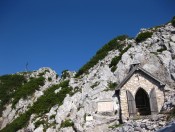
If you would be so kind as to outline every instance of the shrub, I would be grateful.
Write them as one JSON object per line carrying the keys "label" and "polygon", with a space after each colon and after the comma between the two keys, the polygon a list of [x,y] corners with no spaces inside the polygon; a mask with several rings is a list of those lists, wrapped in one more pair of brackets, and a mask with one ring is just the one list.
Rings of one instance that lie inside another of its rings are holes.
{"label": "shrub", "polygon": [[70,75],[68,72],[68,70],[65,70],[63,71],[62,72],[61,78],[66,79],[68,77],[69,79]]}
{"label": "shrub", "polygon": [[115,71],[117,67],[116,66],[121,59],[122,55],[126,52],[127,52],[127,51],[131,46],[132,45],[128,45],[124,50],[121,50],[119,56],[114,57],[111,62],[109,66],[110,68],[113,67],[114,67],[114,68],[110,70],[114,72]]}
{"label": "shrub", "polygon": [[26,125],[27,125],[27,123],[30,118],[31,113],[29,112],[27,112],[21,115],[17,118],[11,123],[6,126],[6,127],[1,130],[1,132],[15,132],[22,128]]}
{"label": "shrub", "polygon": [[46,72],[41,72],[43,73],[39,73],[38,76],[40,76],[40,77],[46,74],[44,73]]}
{"label": "shrub", "polygon": [[[45,91],[43,96],[42,96],[31,106],[27,112],[21,115],[17,118],[11,123],[7,125],[4,129],[0,130],[3,132],[13,132],[18,130],[22,128],[26,125],[30,118],[30,115],[35,114],[44,114],[48,112],[54,105],[58,104],[59,106],[63,104],[62,103],[67,94],[69,94],[71,92],[71,88],[69,86],[69,81],[65,81],[59,84],[60,85],[55,85],[49,88]],[[59,88],[62,87],[62,89],[56,94],[55,95],[54,91]]]}
{"label": "shrub", "polygon": [[122,35],[120,36],[119,36],[115,38],[102,47],[101,49],[97,51],[96,55],[91,58],[89,62],[88,62],[81,68],[80,69],[75,76],[76,77],[78,77],[84,73],[87,73],[90,68],[91,68],[99,62],[99,60],[100,60],[104,59],[107,55],[109,51],[116,49],[118,49],[120,51],[122,50],[124,45],[119,43],[117,40],[124,40],[129,37],[126,35]]}
{"label": "shrub", "polygon": [[76,93],[79,92],[81,92],[82,89],[78,87],[76,87],[69,93],[71,97],[72,96]]}
{"label": "shrub", "polygon": [[127,35],[121,35],[117,37],[117,40],[123,41],[128,38],[130,37]]}
{"label": "shrub", "polygon": [[51,72],[47,69],[43,72],[47,73],[46,72],[50,73]]}
{"label": "shrub", "polygon": [[50,116],[50,119],[54,119],[56,115],[57,114],[54,114]]}
{"label": "shrub", "polygon": [[120,55],[115,57],[114,57],[111,62],[109,66],[111,69],[112,66],[116,66],[121,59],[122,56]]}
{"label": "shrub", "polygon": [[49,82],[53,80],[52,79],[51,77],[48,77],[48,80]]}
{"label": "shrub", "polygon": [[[53,106],[57,104],[62,105],[62,103],[64,99],[67,96],[65,95],[70,93],[72,89],[69,86],[69,81],[65,81],[59,84],[60,85],[55,85],[50,88],[44,92],[44,95],[39,98],[36,103],[33,103],[35,104],[31,107],[31,111],[32,109],[33,113],[40,114],[40,113],[42,114],[48,112],[51,108]],[[62,89],[56,94],[55,95],[54,91],[59,88],[62,87]]]}
{"label": "shrub", "polygon": [[14,100],[13,100],[12,104],[13,108],[15,105],[19,100],[19,99],[23,98],[27,98],[26,97],[31,95],[36,91],[34,90],[38,90],[40,86],[43,86],[44,84],[44,80],[46,80],[42,77],[38,77],[40,78],[36,78],[32,79],[28,82],[16,90],[13,95]]}
{"label": "shrub", "polygon": [[155,52],[149,52],[155,55],[159,55],[158,54],[157,52],[159,51]]}
{"label": "shrub", "polygon": [[170,120],[175,117],[175,107],[169,111],[167,118],[167,120]]}
{"label": "shrub", "polygon": [[95,82],[91,87],[92,89],[96,87],[101,83],[99,82]]}
{"label": "shrub", "polygon": [[142,33],[140,33],[136,38],[136,42],[138,43],[146,40],[146,39],[151,37],[153,33],[151,32],[147,32],[149,31]]}
{"label": "shrub", "polygon": [[35,125],[35,126],[37,129],[40,125],[45,123],[45,121],[43,120],[39,120],[33,124]]}
{"label": "shrub", "polygon": [[168,49],[167,48],[164,44],[162,48],[157,50],[157,52],[162,52]]}
{"label": "shrub", "polygon": [[57,73],[56,75],[56,79],[58,79],[59,75]]}
{"label": "shrub", "polygon": [[108,88],[104,91],[111,91],[116,89],[114,88],[116,88],[118,84],[114,82],[115,83],[111,82],[109,83],[108,84]]}
{"label": "shrub", "polygon": [[111,71],[111,72],[115,72],[117,68],[117,66],[112,66]]}
{"label": "shrub", "polygon": [[14,92],[24,84],[26,83],[26,79],[25,79],[24,75],[19,75],[13,74],[15,75],[6,75],[0,76],[0,101],[1,99],[0,106],[0,118],[2,113],[2,112],[4,109],[4,105],[8,103],[12,97]]}
{"label": "shrub", "polygon": [[113,129],[123,126],[120,124],[115,124],[111,126],[108,127],[112,129]]}
{"label": "shrub", "polygon": [[175,28],[175,15],[171,21],[172,24]]}
{"label": "shrub", "polygon": [[69,119],[67,120],[66,120],[63,122],[62,122],[60,127],[62,128],[69,127],[73,127],[74,125],[73,121]]}
{"label": "shrub", "polygon": [[113,90],[117,87],[117,83],[113,82],[115,83],[110,82],[108,85],[109,87],[109,89]]}

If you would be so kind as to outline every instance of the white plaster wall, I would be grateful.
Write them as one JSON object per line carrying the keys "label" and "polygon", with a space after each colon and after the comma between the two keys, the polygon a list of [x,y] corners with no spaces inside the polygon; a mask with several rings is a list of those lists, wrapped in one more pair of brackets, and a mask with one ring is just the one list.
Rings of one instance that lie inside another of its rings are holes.
{"label": "white plaster wall", "polygon": [[113,101],[109,101],[107,102],[98,102],[97,105],[97,111],[100,112],[109,112],[107,111],[111,112],[114,111],[114,105]]}

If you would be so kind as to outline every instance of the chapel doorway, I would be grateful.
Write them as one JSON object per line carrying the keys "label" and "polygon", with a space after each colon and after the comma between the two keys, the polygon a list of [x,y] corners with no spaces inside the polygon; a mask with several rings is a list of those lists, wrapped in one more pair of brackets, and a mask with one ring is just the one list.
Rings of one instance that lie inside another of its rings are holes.
{"label": "chapel doorway", "polygon": [[136,108],[136,112],[140,114],[141,115],[150,115],[151,114],[150,105],[149,97],[145,90],[141,88],[140,87],[135,96]]}

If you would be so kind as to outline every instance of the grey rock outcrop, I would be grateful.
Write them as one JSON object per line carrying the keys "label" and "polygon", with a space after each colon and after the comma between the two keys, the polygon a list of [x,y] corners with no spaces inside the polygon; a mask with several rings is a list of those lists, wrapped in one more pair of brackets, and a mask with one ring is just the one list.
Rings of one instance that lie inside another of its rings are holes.
{"label": "grey rock outcrop", "polygon": [[[2,123],[0,127],[1,129],[5,127],[5,126],[11,122],[21,114],[28,110],[28,107],[33,105],[34,101],[35,103],[39,97],[43,95],[43,91],[44,91],[54,84],[58,84],[60,79],[61,78],[57,78],[57,76],[56,72],[51,69],[52,68],[48,68],[44,67],[46,68],[41,68],[38,70],[28,74],[28,79],[32,77],[38,77],[41,73],[45,80],[45,85],[41,87],[39,91],[37,91],[37,89],[33,95],[34,96],[30,96],[26,99],[22,99],[22,97],[15,106],[13,109],[11,104],[7,105],[5,110],[3,112],[2,119]],[[50,79],[51,77],[51,81],[47,81],[49,77]]]}
{"label": "grey rock outcrop", "polygon": [[[89,69],[88,74],[83,74],[80,78],[75,78],[75,72],[65,71],[65,75],[62,76],[62,78],[57,78],[57,73],[49,68],[42,68],[37,71],[33,72],[29,77],[37,77],[41,73],[46,73],[42,76],[45,78],[45,85],[42,87],[26,100],[20,99],[16,106],[14,110],[9,103],[4,111],[3,110],[2,124],[1,128],[5,127],[6,125],[19,116],[20,113],[24,113],[39,97],[43,96],[45,90],[46,90],[51,86],[55,84],[59,84],[60,81],[69,80],[69,84],[73,91],[77,91],[72,95],[66,95],[62,104],[53,106],[48,113],[46,113],[41,116],[36,115],[32,115],[29,122],[27,127],[20,130],[22,132],[26,130],[31,131],[40,132],[44,131],[44,129],[48,132],[59,132],[57,131],[66,132],[71,132],[76,131],[80,132],[84,131],[91,132],[89,131],[103,132],[101,131],[109,132],[116,131],[121,132],[146,131],[150,131],[150,132],[158,130],[166,125],[166,117],[163,115],[158,115],[154,117],[150,117],[134,120],[129,120],[119,127],[120,109],[120,104],[118,97],[114,96],[116,86],[110,89],[110,84],[119,84],[127,75],[130,69],[131,64],[134,63],[139,62],[143,68],[154,75],[167,84],[165,90],[165,103],[162,109],[169,111],[175,106],[175,94],[174,90],[175,86],[175,35],[171,32],[175,30],[175,28],[171,24],[167,24],[158,28],[148,29],[142,29],[140,33],[148,31],[153,32],[152,37],[145,40],[145,41],[138,43],[133,39],[130,40],[126,39],[122,42],[126,45],[124,47],[131,44],[131,46],[126,52],[122,54],[121,59],[116,66],[116,70],[112,72],[109,66],[113,58],[120,55],[120,51],[115,49],[109,52],[104,59],[99,61],[96,65]],[[97,108],[98,102],[109,102],[114,106],[111,112],[99,112]],[[61,128],[63,126],[61,125],[66,119],[73,122],[72,126]],[[38,120],[42,120],[46,123],[39,126],[35,124]],[[54,91],[55,94],[59,93],[59,91],[63,88],[59,88]],[[48,128],[43,128],[48,125]],[[112,128],[109,126],[114,126]],[[48,80],[51,78],[51,81]]]}

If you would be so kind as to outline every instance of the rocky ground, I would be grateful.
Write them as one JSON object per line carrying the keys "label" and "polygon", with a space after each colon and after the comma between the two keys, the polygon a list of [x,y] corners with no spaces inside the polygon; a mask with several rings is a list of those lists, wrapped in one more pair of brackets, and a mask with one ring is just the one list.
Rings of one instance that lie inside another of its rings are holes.
{"label": "rocky ground", "polygon": [[[116,65],[117,69],[113,72],[109,66],[113,58],[119,55],[120,51],[118,50],[111,50],[103,60],[101,60],[85,74],[78,78],[75,78],[75,72],[66,71],[65,77],[57,77],[56,72],[49,68],[42,68],[28,75],[31,77],[37,77],[39,74],[44,72],[43,76],[45,79],[45,84],[31,96],[26,99],[20,99],[15,108],[12,108],[12,104],[7,104],[2,116],[0,119],[0,125],[1,129],[18,117],[27,111],[29,107],[41,97],[47,89],[56,84],[68,80],[72,91],[76,91],[73,95],[67,94],[61,106],[55,104],[50,110],[50,111],[41,115],[32,114],[28,123],[25,127],[17,131],[20,132],[29,131],[40,132],[44,131],[49,132],[55,132],[59,131],[64,132],[71,132],[76,131],[80,132],[84,131],[107,132],[117,131],[121,132],[146,131],[156,131],[167,125],[166,115],[162,114],[154,116],[146,117],[125,121],[121,126],[119,123],[119,103],[117,97],[113,96],[115,91],[109,88],[109,84],[115,83],[119,84],[126,76],[130,68],[130,65],[135,62],[140,62],[142,67],[154,75],[167,84],[165,90],[165,103],[162,110],[170,111],[175,105],[175,94],[174,90],[175,86],[175,28],[169,23],[159,27],[148,29],[142,29],[140,33],[148,31],[153,32],[152,37],[145,40],[145,41],[138,43],[133,39],[127,39],[122,42],[126,45],[132,45],[122,56],[118,64]],[[103,114],[97,113],[96,104],[98,101],[112,99],[114,104],[116,113],[112,112]],[[54,90],[55,94],[60,92],[61,88]],[[64,126],[65,121],[70,125]],[[51,77],[51,81],[47,80]]]}
{"label": "rocky ground", "polygon": [[140,117],[137,119],[129,120],[122,125],[121,127],[112,129],[111,131],[116,131],[121,132],[125,131],[128,132],[132,132],[137,131],[142,132],[147,131],[152,132],[156,131],[165,126],[166,126],[166,116],[164,115],[155,115],[153,116],[144,117]]}

